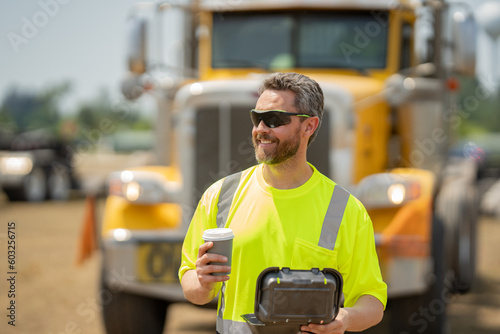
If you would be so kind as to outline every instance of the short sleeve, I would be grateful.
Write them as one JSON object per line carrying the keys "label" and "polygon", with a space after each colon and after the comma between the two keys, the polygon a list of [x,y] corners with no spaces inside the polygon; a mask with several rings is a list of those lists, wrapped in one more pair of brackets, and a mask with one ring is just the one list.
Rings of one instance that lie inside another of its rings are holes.
{"label": "short sleeve", "polygon": [[356,199],[357,205],[356,212],[351,212],[346,219],[346,223],[354,227],[351,231],[352,240],[349,255],[345,261],[339,261],[339,269],[343,275],[344,281],[345,307],[353,306],[361,295],[372,295],[381,301],[385,308],[387,301],[387,286],[382,278],[378,258],[376,251],[374,234],[372,222],[363,206]]}
{"label": "short sleeve", "polygon": [[217,202],[222,182],[222,180],[215,183],[206,190],[199,202],[192,218],[182,246],[182,254],[181,263],[178,274],[180,281],[186,271],[196,269],[196,263],[199,246],[204,243],[202,236],[204,230],[216,227]]}

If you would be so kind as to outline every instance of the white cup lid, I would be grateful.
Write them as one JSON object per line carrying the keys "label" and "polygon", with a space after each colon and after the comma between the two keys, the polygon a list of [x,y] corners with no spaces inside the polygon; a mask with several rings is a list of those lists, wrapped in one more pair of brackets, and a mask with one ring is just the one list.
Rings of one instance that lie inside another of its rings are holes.
{"label": "white cup lid", "polygon": [[221,241],[233,239],[234,237],[233,231],[229,228],[215,228],[213,229],[209,229],[204,231],[203,238],[203,240],[208,241]]}

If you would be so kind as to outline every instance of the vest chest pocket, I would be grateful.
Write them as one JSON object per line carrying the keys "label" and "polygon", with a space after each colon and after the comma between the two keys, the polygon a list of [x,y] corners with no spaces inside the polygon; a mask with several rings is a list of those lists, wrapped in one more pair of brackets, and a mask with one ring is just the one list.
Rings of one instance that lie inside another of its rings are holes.
{"label": "vest chest pocket", "polygon": [[329,268],[338,269],[337,260],[337,250],[330,250],[319,246],[300,238],[296,238],[294,243],[291,264],[291,269],[303,269],[308,270],[312,268],[320,268],[318,269]]}

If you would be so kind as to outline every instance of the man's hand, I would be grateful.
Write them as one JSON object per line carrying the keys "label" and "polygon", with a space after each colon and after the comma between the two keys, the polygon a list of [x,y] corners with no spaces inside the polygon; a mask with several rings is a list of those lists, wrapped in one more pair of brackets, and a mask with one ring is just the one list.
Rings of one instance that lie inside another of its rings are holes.
{"label": "man's hand", "polygon": [[230,272],[231,268],[230,266],[217,265],[210,265],[209,262],[226,262],[227,258],[221,255],[209,253],[206,252],[213,247],[213,242],[208,242],[201,245],[199,248],[196,264],[196,270],[189,270],[183,275],[181,283],[185,298],[195,304],[202,305],[211,301],[215,296],[215,292],[214,290],[216,283],[227,281],[230,276],[214,276],[210,273],[225,272]]}
{"label": "man's hand", "polygon": [[349,316],[348,312],[343,308],[341,308],[335,320],[327,324],[310,324],[306,326],[301,326],[301,331],[304,333],[323,333],[338,334],[342,334],[348,329]]}
{"label": "man's hand", "polygon": [[224,256],[216,254],[206,252],[213,247],[213,242],[206,242],[200,246],[197,258],[196,265],[196,271],[197,277],[201,286],[206,289],[212,290],[217,282],[221,282],[229,280],[229,276],[215,276],[211,275],[212,273],[223,272],[230,272],[231,268],[230,266],[214,265],[210,265],[211,262],[227,262],[228,259]]}
{"label": "man's hand", "polygon": [[376,325],[382,320],[384,309],[383,304],[376,298],[370,295],[361,295],[353,307],[345,308],[341,308],[335,320],[327,324],[312,324],[301,326],[301,331],[304,333],[317,333],[342,334],[346,331],[353,332],[359,332]]}

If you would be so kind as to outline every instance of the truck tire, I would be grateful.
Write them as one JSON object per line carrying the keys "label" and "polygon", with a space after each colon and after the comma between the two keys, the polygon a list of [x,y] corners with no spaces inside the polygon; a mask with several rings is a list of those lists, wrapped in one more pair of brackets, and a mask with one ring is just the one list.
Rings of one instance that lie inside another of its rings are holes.
{"label": "truck tire", "polygon": [[462,293],[469,291],[472,286],[475,277],[476,259],[476,241],[478,208],[479,204],[477,188],[473,182],[460,180],[450,182],[441,192],[437,200],[437,213],[443,222],[446,230],[444,244],[446,245],[447,271],[446,275],[451,285],[453,292]]}
{"label": "truck tire", "polygon": [[71,187],[71,180],[68,169],[63,169],[65,170],[60,169],[58,170],[52,169],[49,175],[47,183],[48,197],[53,200],[60,201],[64,201],[69,199]]}
{"label": "truck tire", "polygon": [[446,285],[445,279],[446,267],[446,262],[444,246],[444,230],[442,221],[435,217],[433,221],[432,255],[434,262],[434,272],[432,283],[429,288],[424,294],[390,299],[388,303],[390,333],[421,334],[443,334],[447,333],[446,308],[451,299],[450,295],[451,291]]}
{"label": "truck tire", "polygon": [[166,314],[169,303],[167,301],[146,296],[120,291],[116,291],[105,284],[104,280],[101,279],[102,295],[107,297],[101,299],[104,326],[107,334],[162,334],[164,327],[166,318]]}
{"label": "truck tire", "polygon": [[454,274],[452,281],[454,291],[458,293],[467,293],[471,288],[475,279],[476,265],[476,247],[477,225],[478,209],[479,203],[477,190],[474,185],[468,185],[465,192],[458,205],[461,211],[460,214],[461,220],[455,231],[455,235],[456,245],[454,261],[452,267]]}
{"label": "truck tire", "polygon": [[47,193],[47,182],[44,170],[36,166],[31,172],[24,177],[23,182],[19,186],[15,187],[9,187],[4,189],[5,192],[10,201],[20,201],[37,202],[45,200]]}
{"label": "truck tire", "polygon": [[431,315],[426,333],[444,334],[449,332],[446,313],[447,307],[453,298],[453,292],[447,279],[447,270],[448,266],[444,243],[446,230],[444,228],[443,221],[438,217],[435,214],[433,218],[431,251],[434,260],[433,267],[434,274],[432,283],[430,288],[424,296],[424,304],[428,311]]}

